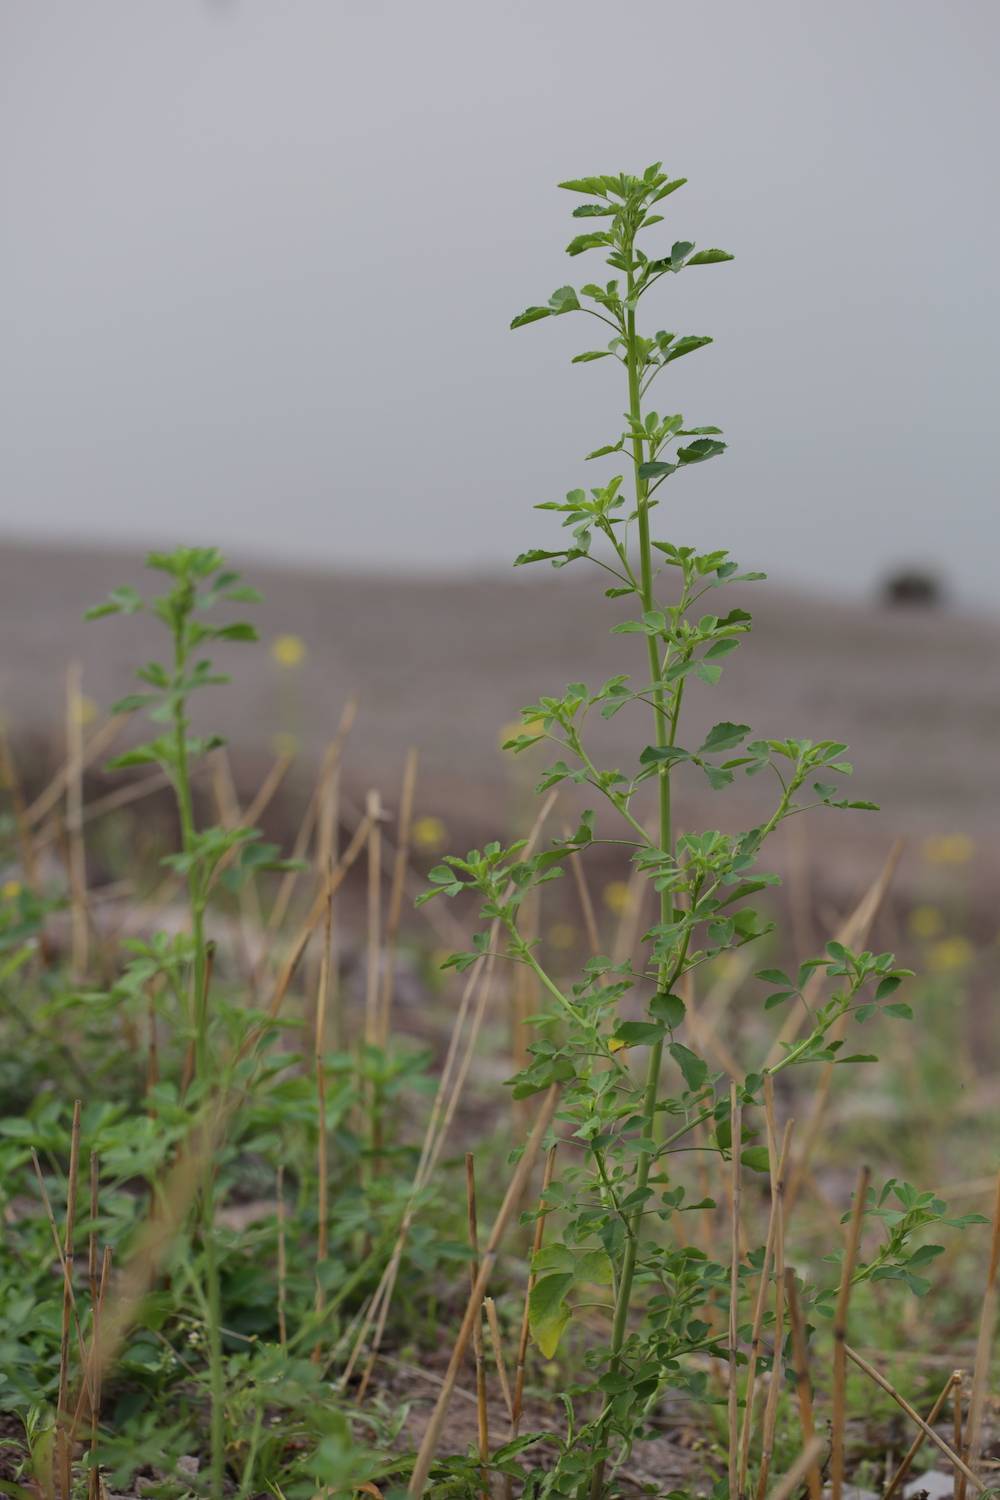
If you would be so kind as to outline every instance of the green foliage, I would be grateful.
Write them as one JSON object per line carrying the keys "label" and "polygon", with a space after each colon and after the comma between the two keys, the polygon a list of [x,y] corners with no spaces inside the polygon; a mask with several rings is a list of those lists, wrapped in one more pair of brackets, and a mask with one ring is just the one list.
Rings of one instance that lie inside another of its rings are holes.
{"label": "green foliage", "polygon": [[[676,360],[710,344],[708,336],[641,332],[636,321],[647,295],[666,275],[732,258],[678,239],[667,251],[641,249],[639,235],[662,221],[655,208],[684,183],[653,165],[640,176],[593,176],[561,184],[590,200],[573,213],[601,225],[571,240],[570,257],[598,250],[614,274],[608,282],[565,286],[513,319],[512,328],[571,313],[594,317],[613,332],[609,344],[576,355],[574,364],[613,358],[622,368],[627,398],[625,426],[587,458],[628,460],[628,470],[537,508],[561,517],[571,543],[521,552],[516,565],[590,562],[613,580],[605,595],[633,602],[631,616],[613,625],[612,634],[638,637],[639,660],[595,689],[580,681],[523,708],[524,730],[505,745],[515,755],[542,744],[553,754],[539,781],[538,792],[565,785],[586,788],[601,798],[620,823],[614,834],[656,893],[658,916],[643,937],[645,957],[637,966],[596,956],[568,987],[542,965],[538,942],[521,934],[521,916],[530,893],[563,873],[567,859],[611,838],[590,811],[575,834],[535,853],[497,843],[443,860],[431,873],[427,896],[477,894],[482,922],[496,924],[506,958],[531,970],[545,995],[528,1066],[511,1081],[515,1098],[557,1086],[561,1129],[582,1151],[566,1153],[545,1205],[561,1215],[562,1239],[542,1252],[530,1305],[530,1329],[543,1356],[550,1359],[570,1327],[582,1292],[592,1307],[595,1281],[603,1291],[608,1337],[586,1351],[591,1385],[576,1392],[597,1415],[561,1439],[554,1468],[531,1476],[531,1494],[600,1496],[647,1427],[650,1414],[668,1388],[705,1398],[703,1355],[729,1356],[704,1311],[715,1294],[728,1295],[729,1267],[713,1263],[673,1231],[690,1205],[671,1167],[697,1131],[722,1161],[738,1149],[749,1170],[768,1170],[768,1148],[731,1138],[728,1086],[688,1033],[680,989],[704,964],[762,938],[773,925],[753,900],[777,879],[759,864],[764,845],[786,820],[811,809],[870,809],[874,804],[845,797],[839,782],[853,773],[842,742],[754,735],[751,726],[721,718],[698,743],[683,738],[684,689],[695,679],[713,689],[753,624],[743,605],[699,614],[696,606],[712,591],[764,577],[741,569],[722,549],[708,552],[652,536],[652,523],[664,488],[727,450],[718,428],[648,408],[648,392]],[[874,1061],[869,1054],[845,1054],[842,1030],[847,1021],[910,1014],[892,995],[908,974],[890,954],[854,953],[835,943],[802,963],[795,978],[767,969],[758,976],[772,989],[763,1005],[807,1005],[805,1036],[783,1042],[771,1078],[794,1066]],[[723,791],[739,777],[770,776],[776,788],[773,810],[761,824],[743,831],[675,835],[671,792],[681,766]],[[859,1278],[899,1278],[917,1293],[927,1288],[914,1271],[933,1260],[935,1246],[909,1249],[910,1234],[943,1216],[937,1199],[889,1184],[904,1209],[871,1208],[890,1229],[886,1247]],[[624,767],[601,765],[586,743],[590,715],[612,718],[630,704],[649,714],[652,733]],[[763,1071],[747,1075],[738,1092],[747,1114],[762,1102]],[[491,941],[486,930],[451,962],[464,969],[482,957]],[[655,832],[650,834],[641,798],[650,782],[658,794]],[[803,1293],[806,1305],[825,1310],[836,1285]],[[816,975],[825,980],[826,999],[809,1002],[802,989]],[[645,1051],[644,1075],[631,1064]]]}

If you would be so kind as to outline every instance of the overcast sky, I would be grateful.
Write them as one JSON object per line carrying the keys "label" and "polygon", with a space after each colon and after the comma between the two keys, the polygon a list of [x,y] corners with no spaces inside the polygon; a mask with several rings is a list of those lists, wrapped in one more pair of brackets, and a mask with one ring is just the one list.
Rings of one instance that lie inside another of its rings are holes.
{"label": "overcast sky", "polygon": [[558,534],[531,506],[592,478],[581,456],[617,432],[624,398],[617,366],[568,367],[570,355],[593,344],[592,322],[569,317],[509,334],[509,317],[570,279],[590,280],[601,262],[565,259],[573,199],[554,185],[569,175],[643,168],[656,158],[691,184],[669,200],[661,237],[732,249],[736,262],[670,277],[650,298],[654,325],[718,340],[662,377],[661,407],[725,429],[732,448],[723,458],[671,483],[663,531],[678,540],[721,546],[784,580],[864,593],[887,566],[910,560],[937,564],[968,599],[992,602],[1000,531],[996,515],[998,50],[1000,7],[995,0],[652,0],[0,0],[0,533],[134,542],[218,541],[230,548],[336,566],[503,567],[517,550]]}

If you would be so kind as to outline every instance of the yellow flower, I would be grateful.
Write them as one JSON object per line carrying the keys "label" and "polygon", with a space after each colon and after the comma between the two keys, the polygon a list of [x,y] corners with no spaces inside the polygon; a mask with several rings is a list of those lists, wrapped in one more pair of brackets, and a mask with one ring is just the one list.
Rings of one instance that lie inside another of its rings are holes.
{"label": "yellow flower", "polygon": [[412,842],[416,848],[428,852],[432,852],[442,847],[447,836],[447,830],[441,819],[435,816],[424,816],[415,820],[412,826],[411,835]]}
{"label": "yellow flower", "polygon": [[615,914],[622,914],[629,904],[630,896],[628,883],[619,880],[608,883],[603,889],[602,898],[606,907]]}
{"label": "yellow flower", "polygon": [[21,891],[21,885],[19,881],[11,879],[5,882],[0,888],[0,892],[5,900],[12,901],[18,897]]}
{"label": "yellow flower", "polygon": [[939,909],[928,905],[922,905],[913,909],[909,916],[908,925],[910,933],[915,937],[922,939],[930,939],[940,936],[944,928],[944,922],[942,914]]}
{"label": "yellow flower", "polygon": [[953,972],[967,967],[973,960],[975,952],[971,943],[963,937],[958,936],[940,940],[930,948],[927,957],[928,966],[936,973]]}
{"label": "yellow flower", "polygon": [[281,634],[274,638],[271,647],[271,656],[281,667],[292,668],[300,666],[305,657],[306,651],[305,645],[301,638],[293,634]]}
{"label": "yellow flower", "polygon": [[271,744],[275,754],[282,757],[296,755],[299,749],[299,741],[295,735],[287,731],[279,731],[272,736]]}
{"label": "yellow flower", "polygon": [[551,928],[548,935],[550,944],[557,950],[566,950],[572,948],[576,940],[576,931],[571,924],[564,922],[557,922]]}
{"label": "yellow flower", "polygon": [[962,833],[925,838],[922,848],[924,857],[930,864],[958,864],[967,863],[972,857],[975,851],[975,846],[971,836]]}

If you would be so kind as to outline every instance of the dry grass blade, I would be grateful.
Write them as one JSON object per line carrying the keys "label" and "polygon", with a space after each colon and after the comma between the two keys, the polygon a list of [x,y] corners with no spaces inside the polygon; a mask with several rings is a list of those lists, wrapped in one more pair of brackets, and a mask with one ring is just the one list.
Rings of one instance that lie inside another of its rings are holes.
{"label": "dry grass blade", "polygon": [[460,1366],[467,1350],[472,1331],[496,1258],[499,1245],[511,1216],[534,1166],[544,1135],[550,1124],[558,1098],[558,1088],[554,1085],[547,1091],[531,1134],[516,1167],[486,1243],[475,1285],[470,1294],[439,1397],[425,1432],[415,1461],[408,1492],[415,1499],[422,1495],[447,1413]]}
{"label": "dry grass blade", "polygon": [[[413,1181],[412,1189],[393,1250],[340,1381],[342,1389],[347,1384],[373,1325],[374,1331],[368,1362],[361,1381],[357,1400],[363,1399],[374,1368],[406,1243],[415,1214],[418,1195],[426,1186],[437,1164],[464,1086],[485,1012],[495,961],[495,948],[500,928],[498,919],[490,927],[487,954],[470,968],[454,1023]],[[553,792],[546,798],[530,830],[523,857],[530,854],[556,801],[557,794]],[[476,990],[478,998],[466,1036],[465,1024]],[[460,1058],[459,1049],[464,1034],[465,1045]]]}
{"label": "dry grass blade", "polygon": [[[326,1072],[325,1062],[327,1011],[332,953],[333,896],[331,892],[327,902],[325,932],[320,964],[317,1000],[315,1011],[313,1048],[314,1054],[314,1072],[317,1101],[317,1232],[315,1306],[317,1313],[322,1311],[325,1300],[322,1276],[328,1253],[328,1150]],[[318,1362],[320,1354],[318,1343],[313,1356]]]}
{"label": "dry grass blade", "polygon": [[879,1371],[848,1345],[844,1344],[846,1356],[896,1402],[907,1415],[921,1430],[926,1438],[932,1442],[979,1493],[987,1489],[964,1461],[915,1410]]}
{"label": "dry grass blade", "polygon": [[[898,839],[893,845],[880,872],[857,905],[836,931],[835,940],[850,948],[856,947],[865,940],[884,899],[902,854],[903,843]],[[775,1040],[767,1061],[769,1066],[777,1062],[783,1054],[785,1044],[794,1040],[801,1028],[807,1013],[806,1006],[797,1006],[789,1016]],[[803,989],[803,998],[809,1006],[819,997],[826,975],[818,969]]]}
{"label": "dry grass blade", "polygon": [[[587,938],[588,949],[592,957],[601,953],[600,939],[594,907],[582,860],[578,852],[574,852],[569,858],[568,862],[576,888]],[[572,833],[568,824],[564,833],[568,839]]]}
{"label": "dry grass blade", "polygon": [[[964,1372],[963,1377],[954,1387],[953,1406],[953,1441],[954,1451],[964,1455],[963,1421],[962,1400],[962,1386],[964,1382]],[[953,1500],[965,1500],[966,1486],[964,1476],[956,1469],[954,1473]]]}
{"label": "dry grass blade", "polygon": [[378,1029],[379,1043],[383,1048],[387,1045],[391,1027],[391,1016],[394,996],[398,939],[410,852],[410,836],[418,763],[418,752],[412,748],[406,753],[397,823],[397,837],[385,930],[382,983]]}
{"label": "dry grass blade", "polygon": [[[790,1267],[785,1271],[786,1293],[792,1337],[792,1344],[796,1383],[796,1391],[802,1434],[807,1449],[813,1441],[814,1427],[808,1349],[794,1272]],[[821,1500],[822,1484],[819,1464],[815,1457],[807,1466],[806,1475],[810,1500]]]}
{"label": "dry grass blade", "polygon": [[279,1015],[289,987],[315,928],[323,917],[328,903],[343,882],[366,843],[368,832],[367,820],[362,820],[342,858],[323,884],[301,928],[276,982],[274,992],[267,1011],[267,1021],[251,1029],[237,1050],[234,1061],[240,1062],[255,1048],[270,1023],[274,1022]]}
{"label": "dry grass blade", "polygon": [[771,1493],[769,1500],[787,1500],[796,1491],[806,1474],[814,1469],[822,1449],[822,1440],[815,1435],[806,1440],[804,1447],[788,1472],[778,1483]]}
{"label": "dry grass blade", "polygon": [[503,1350],[502,1338],[495,1303],[493,1297],[487,1297],[483,1300],[492,1343],[495,1363],[508,1418],[513,1420],[513,1400]]}
{"label": "dry grass blade", "polygon": [[737,1372],[737,1343],[740,1247],[741,1176],[742,1108],[738,1098],[736,1084],[732,1082],[730,1089],[731,1157],[731,1196],[730,1241],[731,1268],[728,1331],[729,1363],[728,1414],[728,1462],[730,1495],[737,1498],[740,1494],[738,1481],[739,1469],[739,1396]]}
{"label": "dry grass blade", "polygon": [[[475,1372],[478,1440],[480,1461],[482,1466],[480,1475],[484,1500],[489,1500],[490,1493],[489,1476],[489,1431],[482,1321],[482,1311],[480,1306],[473,1321],[472,1338]],[[474,1155],[469,1151],[465,1156],[468,1235],[471,1253],[470,1268],[471,1288],[475,1291],[479,1276],[478,1235]]]}
{"label": "dry grass blade", "polygon": [[982,1420],[985,1404],[997,1317],[998,1279],[1000,1272],[1000,1173],[998,1173],[992,1227],[991,1243],[986,1282],[981,1311],[971,1393],[966,1424],[965,1445],[966,1458],[973,1469],[978,1466],[982,1444]]}
{"label": "dry grass blade", "polygon": [[284,1163],[277,1166],[276,1189],[277,1242],[277,1313],[279,1337],[279,1344],[284,1349],[287,1345],[287,1329],[286,1312],[287,1290],[286,1211],[284,1192]]}
{"label": "dry grass blade", "polygon": [[[336,777],[345,745],[357,715],[357,701],[353,697],[345,704],[337,730],[325,753],[320,774],[293,844],[292,859],[297,862],[305,858],[313,830],[327,800],[332,778]],[[287,872],[281,883],[267,922],[268,930],[273,932],[281,927],[297,883],[299,871],[294,869]],[[333,849],[326,846],[320,850],[320,870],[324,869]]]}
{"label": "dry grass blade", "polygon": [[[56,807],[64,795],[71,770],[68,761],[60,769],[49,784],[26,809],[26,818],[33,827],[37,827]],[[98,728],[84,746],[82,759],[84,770],[108,748],[118,733],[129,720],[128,713],[111,718]]]}
{"label": "dry grass blade", "polygon": [[753,1404],[757,1367],[761,1351],[763,1322],[777,1227],[779,1195],[783,1189],[785,1168],[793,1121],[786,1124],[779,1160],[771,1180],[771,1203],[765,1247],[753,1318],[745,1393],[744,1411],[739,1443],[740,1462],[735,1493],[744,1494],[747,1479],[752,1423]]}
{"label": "dry grass blade", "polygon": [[517,1435],[522,1412],[523,1396],[526,1373],[526,1358],[530,1332],[530,1297],[537,1278],[533,1268],[534,1262],[542,1246],[545,1226],[545,1195],[552,1181],[558,1145],[554,1143],[547,1154],[534,1231],[519,1338],[512,1403],[510,1438],[514,1439]]}
{"label": "dry grass blade", "polygon": [[72,1488],[72,1437],[70,1427],[71,1419],[68,1406],[70,1334],[75,1310],[73,1285],[74,1247],[79,1171],[81,1101],[76,1099],[73,1107],[62,1262],[63,1274],[63,1293],[57,1407],[57,1421],[59,1431],[57,1469],[63,1500],[70,1500]]}
{"label": "dry grass blade", "polygon": [[846,1411],[846,1342],[847,1320],[851,1289],[858,1251],[870,1177],[869,1167],[863,1166],[859,1171],[841,1269],[841,1275],[833,1325],[833,1367],[831,1461],[830,1465],[831,1500],[843,1500]]}
{"label": "dry grass blade", "polygon": [[79,662],[73,661],[67,669],[65,714],[67,755],[66,824],[71,912],[71,962],[73,975],[80,980],[87,972],[89,956],[89,923],[87,905],[87,883],[86,856],[83,827],[83,731],[84,703],[81,688],[82,669]]}
{"label": "dry grass blade", "polygon": [[[882,1500],[891,1500],[908,1472],[913,1460],[926,1439],[920,1430],[890,1479],[884,1491]],[[957,1369],[951,1375],[936,1399],[925,1420],[927,1426],[932,1425],[940,1414],[950,1393],[961,1387],[963,1372]]]}
{"label": "dry grass blade", "polygon": [[[793,1122],[788,1120],[779,1154],[774,1103],[773,1078],[767,1073],[764,1083],[774,1230],[773,1234],[775,1278],[775,1324],[771,1373],[764,1416],[760,1473],[756,1500],[764,1500],[773,1452],[778,1403],[783,1383],[783,1365],[785,1274],[784,1239],[785,1222],[784,1205],[784,1174]],[[762,1287],[766,1284],[762,1276]]]}

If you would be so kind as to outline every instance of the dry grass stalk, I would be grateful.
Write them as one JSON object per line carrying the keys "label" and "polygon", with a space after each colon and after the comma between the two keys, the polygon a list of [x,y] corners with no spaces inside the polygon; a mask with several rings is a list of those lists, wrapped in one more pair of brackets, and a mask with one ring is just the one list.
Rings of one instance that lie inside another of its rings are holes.
{"label": "dry grass stalk", "polygon": [[500,1242],[532,1171],[544,1136],[552,1120],[559,1094],[557,1086],[552,1085],[546,1093],[531,1133],[515,1169],[485,1245],[476,1282],[468,1299],[465,1312],[444,1379],[441,1391],[420,1445],[413,1469],[408,1492],[413,1500],[422,1495],[447,1413],[461,1364],[467,1350],[473,1327],[496,1260]]}
{"label": "dry grass stalk", "polygon": [[342,858],[331,872],[318,893],[279,974],[267,1013],[267,1020],[250,1030],[238,1049],[234,1061],[241,1061],[255,1048],[267,1028],[279,1015],[289,987],[315,928],[323,917],[327,905],[342,883],[365,845],[368,835],[368,820],[362,820]]}
{"label": "dry grass stalk", "polygon": [[497,1373],[509,1420],[513,1418],[513,1400],[503,1350],[502,1338],[495,1303],[493,1297],[487,1297],[483,1300],[492,1343]]}
{"label": "dry grass stalk", "polygon": [[[784,1196],[784,1178],[795,1121],[788,1121],[785,1128],[779,1156],[771,1159],[771,1211],[768,1218],[768,1235],[765,1242],[765,1257],[761,1266],[750,1339],[750,1355],[747,1362],[747,1386],[744,1397],[744,1419],[739,1437],[739,1473],[735,1494],[745,1494],[750,1458],[750,1439],[753,1426],[754,1389],[763,1341],[763,1322],[768,1304],[768,1288],[771,1284],[771,1265],[779,1235],[784,1226],[781,1222]],[[769,1134],[774,1120],[774,1105],[768,1119]],[[784,1252],[777,1275],[784,1275]],[[775,1089],[770,1076],[765,1076],[765,1085]],[[771,1152],[771,1133],[767,1145]]]}
{"label": "dry grass stalk", "polygon": [[[381,1343],[403,1254],[415,1214],[419,1197],[431,1180],[461,1094],[481,1027],[490,991],[495,959],[492,955],[470,969],[449,1038],[449,1042],[407,1203],[393,1249],[341,1378],[341,1387],[347,1385],[370,1331],[374,1328],[368,1361],[360,1383],[357,1399],[361,1401],[366,1393]],[[496,938],[499,924],[494,924],[491,934],[491,947]],[[464,1050],[459,1055],[459,1046],[464,1038]],[[477,1003],[472,1010],[473,996]]]}
{"label": "dry grass stalk", "polygon": [[768,1226],[753,1319],[745,1391],[745,1404],[739,1443],[740,1462],[735,1493],[740,1495],[745,1492],[748,1470],[756,1374],[762,1346],[762,1333],[772,1261],[778,1224],[778,1214],[788,1150],[794,1122],[789,1121],[786,1125],[779,1158],[771,1177],[771,1200]]}
{"label": "dry grass stalk", "polygon": [[67,760],[66,813],[65,817],[68,846],[68,869],[71,909],[71,962],[73,975],[79,980],[86,974],[89,960],[89,924],[87,906],[87,882],[86,855],[83,826],[83,726],[84,708],[81,687],[82,670],[79,661],[73,661],[67,669],[65,705]]}
{"label": "dry grass stalk", "polygon": [[[244,822],[228,756],[224,748],[216,751],[213,757],[212,768],[213,792],[220,824],[230,831],[249,824]],[[238,891],[239,917],[238,929],[244,957],[244,966],[252,986],[255,980],[254,936],[262,928],[262,915],[255,880],[251,878],[240,882]],[[226,851],[231,856],[235,857],[237,850]],[[221,871],[217,868],[214,874],[216,879]]]}
{"label": "dry grass stalk", "polygon": [[510,1441],[517,1437],[523,1406],[523,1396],[526,1374],[526,1361],[530,1332],[530,1297],[537,1278],[533,1263],[542,1247],[545,1225],[545,1211],[544,1200],[553,1176],[558,1145],[554,1143],[547,1154],[534,1229],[532,1248],[519,1336],[512,1401]]}
{"label": "dry grass stalk", "polygon": [[[411,1189],[393,1250],[340,1380],[341,1388],[346,1386],[373,1326],[372,1344],[367,1364],[360,1383],[357,1400],[362,1400],[367,1389],[381,1343],[402,1257],[416,1210],[419,1196],[429,1181],[436,1167],[462,1093],[486,1009],[495,961],[495,947],[499,934],[499,921],[495,920],[490,929],[486,955],[470,967],[451,1033]],[[539,809],[529,834],[523,858],[530,854],[555,803],[557,794],[552,791]],[[468,1029],[465,1025],[477,990],[478,998]],[[464,1036],[465,1044],[460,1057],[459,1050]]]}
{"label": "dry grass stalk", "polygon": [[367,858],[367,929],[364,1039],[367,1046],[376,1048],[379,1044],[379,986],[381,951],[381,803],[378,791],[369,791],[366,798],[366,820],[368,827]]}
{"label": "dry grass stalk", "polygon": [[[923,1432],[919,1431],[891,1477],[883,1493],[882,1500],[891,1500],[909,1471],[912,1462],[925,1440]],[[964,1372],[957,1370],[950,1375],[927,1415],[925,1422],[929,1427],[937,1420],[950,1394],[961,1387]],[[961,1451],[960,1447],[955,1451]]]}
{"label": "dry grass stalk", "polygon": [[833,1324],[832,1438],[830,1468],[831,1500],[842,1500],[843,1487],[846,1414],[846,1346],[847,1319],[853,1275],[857,1260],[870,1177],[870,1169],[865,1165],[859,1171],[841,1269],[841,1275]]}
{"label": "dry grass stalk", "polygon": [[[90,1442],[91,1462],[88,1477],[88,1500],[102,1500],[102,1483],[99,1459],[99,1420],[101,1400],[101,1384],[100,1373],[96,1368],[92,1369],[88,1358],[87,1377],[90,1382],[91,1426]],[[92,1320],[92,1347],[96,1344],[100,1331],[100,1323],[109,1282],[112,1257],[111,1246],[104,1247],[101,1270],[96,1298],[93,1305]],[[86,1385],[81,1390],[81,1399]]]}
{"label": "dry grass stalk", "polygon": [[[773,1234],[769,1231],[773,1240],[775,1299],[775,1322],[771,1371],[763,1423],[761,1462],[756,1500],[764,1500],[772,1460],[778,1401],[783,1382],[785,1270],[784,1243],[785,1218],[784,1205],[784,1174],[794,1121],[787,1121],[779,1153],[774,1102],[773,1078],[767,1073],[764,1081],[772,1207]],[[762,1267],[761,1290],[766,1288],[767,1282]]]}
{"label": "dry grass stalk", "polygon": [[397,824],[397,836],[385,929],[385,944],[378,1030],[380,1047],[387,1047],[391,1026],[391,1017],[395,985],[398,938],[410,851],[410,837],[418,763],[418,752],[411,747],[405,759]]}
{"label": "dry grass stalk", "polygon": [[[331,779],[337,772],[342,758],[343,750],[356,718],[357,702],[353,697],[345,704],[336,732],[325,753],[320,774],[293,843],[292,860],[304,861],[312,834],[328,796]],[[268,930],[273,932],[281,927],[297,883],[299,870],[287,871],[281,883],[267,922]],[[319,869],[323,870],[333,852],[332,848],[321,848]]]}
{"label": "dry grass stalk", "polygon": [[[962,1400],[962,1387],[964,1383],[964,1373],[963,1378],[954,1386],[953,1405],[953,1441],[954,1451],[964,1455],[963,1421]],[[956,1468],[954,1472],[953,1500],[965,1500],[966,1490],[966,1483],[963,1475]]]}
{"label": "dry grass stalk", "polygon": [[277,1247],[277,1313],[280,1347],[285,1348],[287,1344],[287,1325],[286,1314],[287,1280],[286,1221],[286,1210],[284,1192],[284,1164],[280,1163],[277,1168],[276,1185]]}
{"label": "dry grass stalk", "polygon": [[[481,1473],[482,1492],[485,1500],[490,1498],[489,1471],[490,1448],[481,1305],[476,1311],[472,1329],[472,1339],[475,1373],[478,1439]],[[473,1153],[467,1152],[465,1156],[468,1235],[471,1253],[470,1270],[471,1288],[475,1291],[479,1275],[478,1234],[474,1158]]]}
{"label": "dry grass stalk", "polygon": [[819,1455],[822,1450],[822,1441],[817,1435],[807,1438],[802,1450],[786,1475],[780,1480],[771,1493],[769,1500],[788,1500],[798,1488],[805,1476],[816,1468]]}
{"label": "dry grass stalk", "polygon": [[[796,1391],[801,1429],[806,1448],[813,1442],[814,1428],[811,1386],[807,1340],[799,1302],[794,1270],[787,1268],[785,1273],[786,1293],[792,1337],[792,1345],[796,1382]],[[819,1462],[814,1458],[807,1466],[806,1477],[808,1486],[809,1500],[822,1500],[822,1483]]]}
{"label": "dry grass stalk", "polygon": [[[601,951],[600,939],[595,911],[582,859],[576,851],[570,856],[568,861],[578,896],[590,956],[598,956]],[[571,835],[571,830],[568,824],[564,833],[568,839]]]}
{"label": "dry grass stalk", "polygon": [[9,792],[25,882],[33,890],[37,888],[38,878],[37,852],[30,819],[16,762],[4,727],[0,723],[0,788]]}
{"label": "dry grass stalk", "polygon": [[986,1487],[964,1461],[916,1411],[879,1371],[846,1343],[844,1347],[846,1356],[896,1402],[922,1432],[964,1476],[977,1492],[983,1492]]}
{"label": "dry grass stalk", "polygon": [[[321,1273],[328,1257],[328,1150],[326,1076],[325,1062],[327,1015],[332,949],[333,898],[332,893],[327,903],[325,932],[320,964],[318,988],[314,1024],[314,1072],[317,1100],[317,1232],[315,1306],[317,1313],[321,1313],[326,1302]],[[313,1357],[319,1360],[319,1344]]]}
{"label": "dry grass stalk", "polygon": [[[64,796],[71,771],[68,761],[59,770],[48,785],[26,809],[26,816],[31,826],[37,828],[57,806]],[[119,732],[130,719],[130,715],[124,714],[110,718],[98,727],[83,748],[83,770],[87,769],[110,745]]]}
{"label": "dry grass stalk", "polygon": [[736,1083],[730,1084],[731,1162],[731,1197],[730,1242],[731,1269],[728,1330],[729,1366],[728,1414],[728,1452],[729,1492],[734,1499],[739,1496],[739,1393],[737,1373],[737,1345],[740,1245],[742,1105],[738,1098]]}
{"label": "dry grass stalk", "polygon": [[998,1279],[1000,1272],[1000,1173],[998,1173],[992,1227],[991,1243],[985,1290],[981,1309],[979,1329],[965,1434],[965,1457],[974,1471],[978,1467],[982,1444],[982,1419],[986,1398],[997,1317]]}
{"label": "dry grass stalk", "polygon": [[72,1442],[68,1401],[69,1390],[70,1338],[75,1309],[73,1283],[74,1241],[79,1172],[81,1100],[75,1100],[73,1106],[62,1261],[63,1277],[63,1293],[57,1403],[57,1472],[63,1500],[71,1500],[72,1482]]}
{"label": "dry grass stalk", "polygon": [[[898,839],[893,845],[881,870],[858,904],[836,931],[834,939],[850,948],[856,947],[866,939],[888,889],[902,853],[903,843]],[[799,1005],[792,1010],[773,1044],[767,1063],[772,1066],[784,1054],[784,1044],[792,1042],[798,1034],[808,1013],[806,1005]],[[824,970],[816,970],[803,990],[803,997],[810,1007],[818,998],[825,980]]]}
{"label": "dry grass stalk", "polygon": [[636,867],[631,871],[626,887],[626,892],[612,948],[612,956],[615,963],[621,963],[633,956],[638,939],[648,886],[642,868]]}

